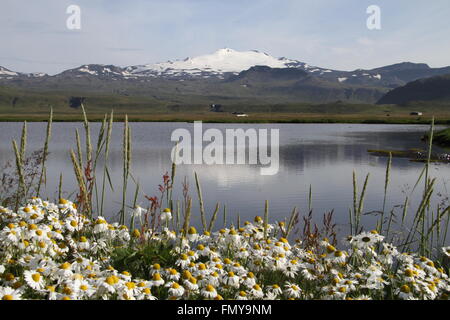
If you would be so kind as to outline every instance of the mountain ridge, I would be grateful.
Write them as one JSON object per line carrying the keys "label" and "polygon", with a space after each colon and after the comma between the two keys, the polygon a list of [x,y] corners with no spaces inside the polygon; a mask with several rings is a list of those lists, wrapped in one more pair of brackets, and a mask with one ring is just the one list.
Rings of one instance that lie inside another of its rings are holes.
{"label": "mountain ridge", "polygon": [[0,66],[0,85],[38,91],[74,92],[80,95],[87,92],[158,97],[162,96],[166,99],[180,101],[186,97],[204,100],[220,97],[224,99],[269,99],[273,102],[279,101],[323,103],[339,101],[362,103],[374,103],[380,100],[388,91],[405,85],[416,80],[450,73],[450,67],[432,68],[424,63],[403,62],[368,70],[341,71],[313,66],[301,61],[283,57],[279,59],[258,50],[246,51],[238,51],[228,48],[223,48],[209,54],[161,63],[121,67],[109,64],[86,64],[51,75],[40,73],[29,74],[12,71]]}

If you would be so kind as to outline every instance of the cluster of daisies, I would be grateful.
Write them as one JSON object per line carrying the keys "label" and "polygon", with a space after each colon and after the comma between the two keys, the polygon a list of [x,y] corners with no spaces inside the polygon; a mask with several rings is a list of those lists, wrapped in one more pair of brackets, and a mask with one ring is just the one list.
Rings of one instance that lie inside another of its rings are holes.
{"label": "cluster of daisies", "polygon": [[[0,206],[0,299],[6,300],[29,299],[57,299],[61,300],[88,299],[235,299],[239,300],[258,299],[447,299],[450,289],[448,274],[441,266],[425,257],[399,252],[393,245],[384,242],[384,237],[373,231],[349,237],[346,250],[339,250],[326,239],[321,242],[319,247],[312,249],[305,248],[300,241],[293,243],[278,235],[283,225],[265,225],[260,217],[239,227],[224,228],[216,232],[205,232],[201,234],[192,226],[185,232],[177,232],[164,227],[157,231],[140,229],[130,230],[125,226],[107,222],[103,217],[89,218],[78,212],[75,204],[65,199],[56,204],[34,198],[16,212]],[[173,258],[168,266],[162,261],[149,266],[146,277],[138,278],[126,270],[118,270],[113,267],[112,255],[117,248],[139,249],[153,243],[161,244],[171,249],[170,253]],[[164,210],[161,214],[166,222],[172,218],[169,210]],[[443,256],[450,257],[450,246],[442,250]]]}

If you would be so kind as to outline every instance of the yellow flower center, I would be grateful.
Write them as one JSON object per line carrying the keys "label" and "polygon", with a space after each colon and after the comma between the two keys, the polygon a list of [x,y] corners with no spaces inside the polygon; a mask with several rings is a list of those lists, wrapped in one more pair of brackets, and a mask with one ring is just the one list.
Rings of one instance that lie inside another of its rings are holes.
{"label": "yellow flower center", "polygon": [[412,270],[408,269],[405,270],[405,274],[407,277],[411,277],[415,274],[414,273]]}
{"label": "yellow flower center", "polygon": [[40,273],[36,273],[32,275],[31,278],[32,278],[34,282],[39,282],[41,278],[41,277]]}
{"label": "yellow flower center", "polygon": [[410,293],[411,291],[410,287],[407,285],[403,285],[400,289],[401,292],[406,293]]}
{"label": "yellow flower center", "polygon": [[109,285],[113,285],[119,282],[119,278],[118,277],[113,275],[114,276],[110,276],[105,279],[105,282],[109,284]]}
{"label": "yellow flower center", "polygon": [[177,283],[173,283],[172,286],[173,289],[177,289],[181,286]]}
{"label": "yellow flower center", "polygon": [[4,276],[7,281],[11,281],[15,279],[15,276],[13,275],[14,274],[8,273]]}
{"label": "yellow flower center", "polygon": [[161,277],[159,273],[155,273],[152,278],[154,281],[160,281],[161,279]]}
{"label": "yellow flower center", "polygon": [[46,289],[50,292],[55,292],[55,287],[53,286],[46,286]]}
{"label": "yellow flower center", "polygon": [[125,284],[129,290],[131,290],[135,288],[136,286],[137,285],[133,282],[128,282]]}
{"label": "yellow flower center", "polygon": [[70,268],[71,266],[72,265],[68,262],[66,262],[60,265],[60,269],[66,270]]}
{"label": "yellow flower center", "polygon": [[72,294],[72,292],[73,292],[71,288],[66,286],[65,288],[64,286],[63,293],[64,293],[68,295]]}
{"label": "yellow flower center", "polygon": [[339,251],[335,251],[334,254],[335,257],[339,257],[343,256],[343,252],[338,250]]}
{"label": "yellow flower center", "polygon": [[140,231],[138,229],[134,229],[133,231],[133,235],[135,238],[139,238],[140,236]]}

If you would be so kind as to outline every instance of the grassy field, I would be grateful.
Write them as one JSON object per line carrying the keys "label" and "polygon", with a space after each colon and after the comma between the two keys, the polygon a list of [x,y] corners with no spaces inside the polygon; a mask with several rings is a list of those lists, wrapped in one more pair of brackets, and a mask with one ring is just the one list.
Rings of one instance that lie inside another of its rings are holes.
{"label": "grassy field", "polygon": [[[115,120],[122,121],[127,113],[129,121],[168,122],[185,122],[196,121],[224,123],[376,123],[399,124],[429,124],[433,116],[436,120],[436,124],[450,124],[450,109],[430,110],[419,117],[410,115],[412,107],[364,105],[329,104],[325,105],[292,104],[280,105],[257,105],[249,106],[231,105],[224,108],[224,112],[210,112],[208,106],[196,105],[174,106],[168,105],[148,106],[136,104],[132,105],[117,105],[111,104],[110,109],[106,106],[85,106],[89,113],[89,121],[101,121],[106,113],[113,110],[116,116]],[[0,121],[46,121],[50,107],[35,108],[22,106],[17,108],[7,107],[0,107]],[[83,116],[81,110],[77,109],[58,107],[54,109],[54,121],[83,121]],[[247,113],[248,117],[238,117],[231,113],[235,111]]]}
{"label": "grassy field", "polygon": [[[86,89],[84,91],[50,90],[44,91],[36,89],[10,88],[0,86],[0,121],[45,121],[51,108],[54,113],[54,121],[82,121],[83,117],[80,108],[69,108],[69,97],[86,97],[84,105],[89,114],[89,121],[101,121],[105,113],[110,113],[113,109],[116,116],[115,120],[122,121],[127,113],[130,121],[178,121],[182,122],[200,120],[205,122],[270,123],[395,123],[428,124],[434,115],[437,124],[450,124],[450,103],[442,102],[416,102],[401,106],[395,105],[382,105],[344,102],[340,101],[329,103],[318,103],[294,102],[279,96],[258,97],[238,96],[221,96],[213,95],[203,92],[202,94],[185,92],[181,94],[166,93],[144,92],[126,94],[114,91],[106,92],[91,92]],[[221,104],[223,112],[210,112],[210,104]],[[232,112],[242,112],[248,114],[248,117],[236,117]],[[420,117],[409,115],[414,111],[421,111],[424,115]]]}

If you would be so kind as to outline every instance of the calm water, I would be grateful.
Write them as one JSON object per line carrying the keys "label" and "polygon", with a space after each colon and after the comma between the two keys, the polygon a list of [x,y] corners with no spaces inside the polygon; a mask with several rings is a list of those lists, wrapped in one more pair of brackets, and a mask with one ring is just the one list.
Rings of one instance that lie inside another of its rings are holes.
{"label": "calm water", "polygon": [[[207,213],[211,215],[216,202],[227,205],[230,221],[238,212],[243,220],[253,219],[254,215],[263,215],[265,198],[270,200],[270,216],[273,221],[288,216],[295,206],[305,213],[308,206],[308,191],[311,184],[313,192],[312,204],[316,221],[320,221],[323,213],[334,209],[336,222],[342,231],[347,230],[348,210],[352,203],[352,170],[356,171],[361,189],[365,175],[371,172],[365,204],[365,212],[382,209],[385,173],[387,158],[371,156],[367,149],[390,149],[427,148],[419,138],[428,130],[428,126],[336,124],[273,124],[269,125],[204,124],[202,128],[217,128],[223,130],[227,128],[280,128],[280,170],[276,176],[261,176],[259,165],[182,165],[177,168],[177,187],[173,197],[181,200],[181,181],[185,176],[190,180],[195,213],[198,207],[193,172],[199,172]],[[137,201],[144,207],[147,203],[143,195],[157,196],[163,173],[171,169],[170,154],[173,145],[170,139],[172,131],[177,128],[193,129],[193,124],[181,123],[132,123],[133,149],[132,173],[140,183],[142,191]],[[48,181],[44,195],[52,200],[56,198],[59,175],[64,174],[63,186],[66,196],[76,191],[75,180],[68,151],[75,146],[75,128],[83,133],[82,123],[54,123],[48,166]],[[403,203],[406,195],[410,193],[424,165],[404,159],[393,159],[390,189],[387,208],[392,208]],[[13,158],[11,139],[20,140],[21,123],[0,123],[0,165]],[[110,162],[113,184],[119,187],[122,181],[121,124],[115,124]],[[46,123],[30,123],[28,129],[28,151],[42,148],[45,135]],[[450,165],[436,164],[431,167],[431,175],[438,178],[438,189],[444,198],[448,193],[446,187],[450,179]],[[118,187],[107,198],[107,216],[115,217],[121,205],[121,191]],[[371,215],[363,217],[363,224],[369,228],[375,224],[376,218]],[[130,179],[128,196],[131,205],[134,191],[134,183]],[[100,125],[95,123],[92,128],[94,142]],[[419,198],[422,190],[422,183],[414,194]],[[199,224],[198,214],[194,214],[193,223]],[[416,208],[417,198],[411,205]],[[401,209],[397,207],[396,212],[401,213]]]}

